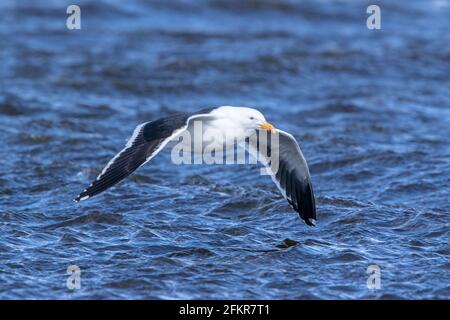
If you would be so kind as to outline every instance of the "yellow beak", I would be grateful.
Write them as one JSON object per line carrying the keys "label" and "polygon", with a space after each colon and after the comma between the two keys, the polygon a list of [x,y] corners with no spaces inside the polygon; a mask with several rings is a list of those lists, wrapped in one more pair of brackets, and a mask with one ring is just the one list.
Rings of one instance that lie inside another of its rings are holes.
{"label": "yellow beak", "polygon": [[261,124],[260,127],[261,128],[269,132],[270,133],[275,130],[275,127],[271,124],[267,122],[265,122]]}

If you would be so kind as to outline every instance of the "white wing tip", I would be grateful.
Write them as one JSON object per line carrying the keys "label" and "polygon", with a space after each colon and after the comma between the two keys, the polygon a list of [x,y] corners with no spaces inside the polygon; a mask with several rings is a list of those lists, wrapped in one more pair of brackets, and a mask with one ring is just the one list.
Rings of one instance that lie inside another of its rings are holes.
{"label": "white wing tip", "polygon": [[91,196],[87,195],[82,197],[79,196],[73,200],[76,202],[78,202],[86,200]]}

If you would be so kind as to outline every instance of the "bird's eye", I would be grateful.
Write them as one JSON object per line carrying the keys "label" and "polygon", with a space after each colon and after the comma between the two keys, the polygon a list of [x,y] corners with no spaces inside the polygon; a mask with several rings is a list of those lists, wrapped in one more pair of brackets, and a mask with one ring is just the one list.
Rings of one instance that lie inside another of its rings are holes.
{"label": "bird's eye", "polygon": [[252,120],[256,119],[253,117],[248,118],[251,120]]}

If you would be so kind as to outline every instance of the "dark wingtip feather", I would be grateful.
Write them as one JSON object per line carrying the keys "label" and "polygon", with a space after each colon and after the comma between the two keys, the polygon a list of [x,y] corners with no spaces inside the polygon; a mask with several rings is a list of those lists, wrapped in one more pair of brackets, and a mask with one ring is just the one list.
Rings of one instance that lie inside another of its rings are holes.
{"label": "dark wingtip feather", "polygon": [[300,204],[298,209],[299,215],[305,222],[309,226],[316,226],[316,214],[315,199],[313,190],[312,185],[309,180],[307,184],[306,182],[301,189],[300,193]]}
{"label": "dark wingtip feather", "polygon": [[87,190],[85,190],[77,196],[74,200],[74,202],[78,202],[77,203],[81,201],[86,200],[90,197],[87,193]]}

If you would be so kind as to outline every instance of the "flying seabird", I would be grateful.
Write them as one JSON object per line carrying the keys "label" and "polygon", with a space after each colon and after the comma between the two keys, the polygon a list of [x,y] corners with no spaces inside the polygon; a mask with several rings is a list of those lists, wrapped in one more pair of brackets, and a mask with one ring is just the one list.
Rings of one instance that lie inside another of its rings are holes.
{"label": "flying seabird", "polygon": [[[171,141],[178,139],[185,131],[194,132],[194,123],[200,121],[204,130],[211,129],[218,130],[226,136],[245,137],[245,147],[248,152],[257,158],[260,163],[264,165],[276,185],[291,206],[309,226],[315,226],[316,216],[315,199],[309,170],[305,159],[296,140],[291,134],[276,128],[266,120],[262,113],[255,109],[244,107],[223,106],[216,108],[205,109],[195,113],[178,113],[138,125],[124,148],[110,160],[95,180],[82,192],[76,197],[75,201],[82,201],[100,193],[124,179],[138,168],[151,160]],[[265,143],[267,149],[263,151],[261,139],[248,139],[248,132],[252,130],[257,133],[258,138],[260,133],[269,134],[274,133],[278,134],[278,140],[277,147],[271,139]],[[276,151],[278,155],[278,164],[275,169],[270,157]]]}

